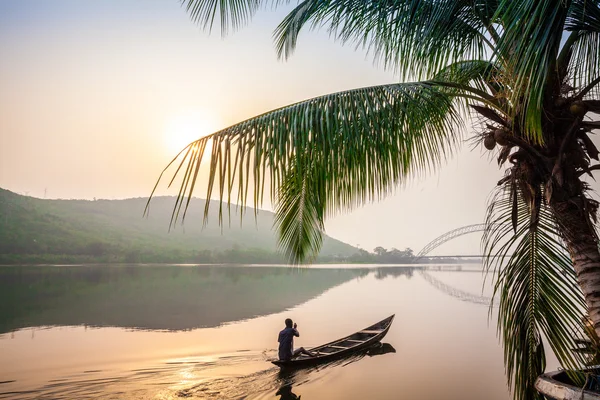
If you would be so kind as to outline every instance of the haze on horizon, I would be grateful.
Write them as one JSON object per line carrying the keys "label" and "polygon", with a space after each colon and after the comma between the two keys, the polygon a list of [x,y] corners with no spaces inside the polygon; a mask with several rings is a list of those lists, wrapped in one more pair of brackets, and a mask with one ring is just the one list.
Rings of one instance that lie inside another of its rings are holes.
{"label": "haze on horizon", "polygon": [[[222,39],[217,29],[210,35],[193,24],[177,0],[109,0],[102,2],[83,2],[75,0],[3,0],[0,4],[0,103],[0,187],[19,193],[42,198],[113,199],[148,196],[161,171],[176,153],[189,141],[266,111],[308,98],[332,92],[397,81],[399,77],[375,64],[365,51],[333,42],[324,30],[301,35],[296,53],[287,62],[277,61],[271,34],[288,9],[260,12],[248,26]],[[385,200],[326,221],[327,235],[371,251],[376,246],[419,249],[440,234],[464,225],[483,222],[487,199],[502,173],[486,153],[465,143],[461,152],[455,155],[440,172],[412,182]],[[441,247],[436,254],[474,254],[479,252],[479,235],[470,235]],[[158,195],[177,195],[177,190],[159,186]],[[205,197],[202,185],[195,196]]]}

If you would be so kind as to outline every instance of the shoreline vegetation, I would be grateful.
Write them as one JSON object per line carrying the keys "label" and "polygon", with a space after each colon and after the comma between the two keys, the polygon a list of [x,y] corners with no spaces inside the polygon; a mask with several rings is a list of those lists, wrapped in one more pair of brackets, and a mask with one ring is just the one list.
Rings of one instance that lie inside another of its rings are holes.
{"label": "shoreline vegetation", "polygon": [[[203,226],[204,200],[193,198],[185,224],[169,228],[174,197],[154,198],[148,218],[141,217],[148,198],[136,198],[121,200],[47,200],[20,195],[0,188],[0,265],[157,263],[162,264],[286,264],[286,258],[278,251],[273,227],[273,213],[260,210],[254,220],[254,209],[245,210],[247,222],[240,224],[240,211],[232,209],[231,216],[227,215],[221,228],[217,222],[218,204],[212,205],[207,225]],[[414,264],[417,260],[410,248],[404,250],[375,248],[372,253],[329,237],[325,237],[323,248],[315,264]],[[418,263],[453,263],[480,262],[480,259],[467,259],[449,258],[419,258]]]}
{"label": "shoreline vegetation", "polygon": [[[112,254],[101,257],[94,257],[83,255],[42,254],[28,255],[0,254],[0,266],[15,266],[19,265],[36,266],[69,265],[95,265],[118,264],[146,264],[167,265],[171,264],[182,265],[239,265],[260,264],[277,266],[288,263],[280,253],[268,253],[248,251],[239,251],[231,250],[219,253],[209,261],[200,261],[197,257],[189,259],[185,258],[171,259],[164,255],[154,258],[139,258],[134,261]],[[357,265],[378,264],[385,265],[408,264],[481,264],[481,258],[439,257],[432,258],[424,257],[417,260],[416,257],[399,261],[381,261],[372,253],[365,252],[367,255],[358,254],[345,258],[337,258],[333,257],[319,258],[312,265],[343,264]],[[240,261],[231,261],[230,256]]]}

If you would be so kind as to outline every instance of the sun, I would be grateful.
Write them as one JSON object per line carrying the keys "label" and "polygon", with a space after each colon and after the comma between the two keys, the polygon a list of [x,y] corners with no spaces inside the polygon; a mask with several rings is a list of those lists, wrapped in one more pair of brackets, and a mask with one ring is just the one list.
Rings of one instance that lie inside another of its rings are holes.
{"label": "sun", "polygon": [[167,148],[170,153],[177,153],[187,145],[193,141],[217,131],[219,128],[218,120],[211,114],[198,111],[190,111],[181,113],[172,117],[166,121],[164,132],[164,137]]}

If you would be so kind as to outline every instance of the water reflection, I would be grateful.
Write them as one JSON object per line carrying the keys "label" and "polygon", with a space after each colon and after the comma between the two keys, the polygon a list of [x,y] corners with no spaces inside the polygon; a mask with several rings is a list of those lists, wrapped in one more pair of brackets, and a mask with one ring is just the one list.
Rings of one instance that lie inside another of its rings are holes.
{"label": "water reflection", "polygon": [[250,268],[241,266],[121,266],[22,267],[0,267],[0,334],[27,327],[83,325],[97,327],[113,326],[117,327],[162,330],[186,330],[203,327],[214,327],[230,321],[238,321],[282,311],[303,303],[338,285],[368,273],[367,269],[302,269],[271,267]]}
{"label": "water reflection", "polygon": [[[0,382],[0,398],[29,399],[117,398],[127,400],[146,398],[175,399],[264,399],[301,397],[305,399],[338,398],[351,399],[442,398],[449,400],[480,398],[503,400],[510,398],[506,388],[501,348],[495,335],[494,319],[489,320],[487,307],[460,300],[430,283],[420,272],[424,270],[438,281],[467,293],[481,293],[481,269],[466,267],[460,272],[456,266],[349,267],[342,271],[337,268],[301,270],[277,267],[104,267],[108,270],[87,274],[80,268],[51,268],[35,278],[26,276],[29,266],[7,278],[15,284],[15,290],[0,278],[0,307],[15,307],[14,311],[5,308],[0,315],[4,326],[32,325],[78,321],[112,324],[110,312],[132,320],[122,326],[178,327],[232,320],[257,313],[268,315],[211,328],[173,331],[133,330],[111,327],[93,329],[77,326],[15,331],[0,336]],[[291,317],[300,324],[302,334],[296,345],[311,347],[342,337],[394,313],[398,318],[385,339],[397,347],[386,344],[357,355],[311,369],[285,374],[269,362],[277,353],[277,334],[285,318]],[[219,313],[226,314],[227,319],[209,319]]]}
{"label": "water reflection", "polygon": [[391,353],[396,353],[396,350],[391,344],[387,343],[379,343],[368,349],[366,354],[370,357]]}
{"label": "water reflection", "polygon": [[176,266],[103,265],[99,266],[29,267],[0,267],[0,334],[28,327],[55,326],[69,326],[116,327],[159,330],[183,330],[219,326],[226,322],[243,320],[258,316],[272,314],[294,307],[320,295],[330,289],[355,278],[363,277],[372,271],[377,280],[402,277],[410,280],[416,271],[436,289],[448,295],[479,304],[490,304],[490,298],[460,290],[435,278],[425,271],[463,272],[461,266],[413,266],[365,268],[319,268],[297,269],[287,267],[207,266]]}
{"label": "water reflection", "polygon": [[405,277],[408,279],[412,278],[415,270],[422,270],[426,267],[382,267],[376,269],[375,274],[376,279],[380,280],[384,279],[388,277],[395,277],[393,278],[401,277]]}
{"label": "water reflection", "polygon": [[426,272],[426,270],[421,270],[420,273],[423,278],[436,289],[452,297],[454,297],[463,301],[489,306],[493,298],[487,296],[473,294],[463,290],[461,290],[445,283]]}
{"label": "water reflection", "polygon": [[[337,371],[341,368],[357,363],[367,356],[371,357],[397,352],[390,343],[379,343],[370,348],[353,354],[343,359],[335,360],[331,362],[312,367],[295,370],[272,368],[245,375],[221,378],[205,379],[196,384],[177,391],[175,395],[176,398],[197,398],[217,400],[239,398],[256,399],[273,398],[290,400],[299,398],[303,386],[320,381],[329,374]],[[218,364],[223,364],[224,360],[219,360]]]}
{"label": "water reflection", "polygon": [[395,348],[390,343],[377,343],[368,348],[350,355],[347,357],[314,367],[295,370],[283,369],[280,370],[277,377],[280,386],[275,395],[280,397],[281,400],[296,400],[301,397],[292,392],[293,384],[310,381],[310,375],[318,371],[322,371],[329,368],[348,365],[361,360],[366,356],[372,357],[396,352]]}
{"label": "water reflection", "polygon": [[300,399],[300,396],[298,396],[292,392],[292,387],[291,385],[287,385],[282,387],[276,392],[276,396],[282,396],[278,399],[285,400],[296,400]]}

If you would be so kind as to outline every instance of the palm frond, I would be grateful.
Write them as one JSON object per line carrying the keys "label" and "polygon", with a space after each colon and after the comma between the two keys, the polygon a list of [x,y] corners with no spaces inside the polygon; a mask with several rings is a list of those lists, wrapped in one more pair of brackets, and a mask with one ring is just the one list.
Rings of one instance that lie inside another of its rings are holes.
{"label": "palm frond", "polygon": [[583,33],[596,33],[600,32],[600,1],[596,0],[574,0],[571,5],[565,27],[569,31],[573,31]]}
{"label": "palm frond", "polygon": [[180,0],[181,4],[186,10],[194,22],[200,25],[205,29],[212,30],[218,19],[222,34],[226,34],[229,29],[237,29],[247,23],[262,6],[272,5],[276,6],[282,3],[287,3],[289,0]]}
{"label": "palm frond", "polygon": [[[423,82],[419,83],[392,84],[358,89],[322,96],[281,108],[242,122],[191,143],[170,166],[177,167],[174,175],[183,177],[173,216],[172,224],[184,215],[194,190],[204,151],[211,144],[210,167],[205,196],[210,200],[215,190],[221,202],[229,205],[234,201],[243,206],[250,204],[257,208],[261,205],[266,184],[273,199],[283,195],[279,205],[281,211],[298,209],[304,203],[304,207],[327,210],[327,214],[350,209],[366,202],[380,199],[412,176],[425,173],[435,168],[451,154],[458,144],[463,123],[462,116],[454,101],[458,94],[450,94],[434,84]],[[287,254],[296,254],[291,260],[307,258],[302,249],[317,249],[316,242],[303,234],[288,236],[282,241]],[[292,197],[304,186],[311,187],[311,193],[293,208]],[[312,169],[317,175],[304,177],[304,182],[293,176]],[[320,196],[312,194],[316,181]],[[321,219],[312,219],[318,231]],[[280,227],[292,226],[285,223],[280,215]],[[301,231],[309,232],[304,223]],[[222,219],[222,204],[219,214]],[[319,202],[318,207],[310,203]]]}
{"label": "palm frond", "polygon": [[333,0],[325,2],[320,0],[304,0],[285,18],[275,31],[276,48],[280,57],[288,58],[295,48],[300,31],[308,23],[312,28],[327,26],[331,35],[342,43],[353,42],[372,52],[377,60],[381,60],[385,65],[401,72],[403,76],[413,79],[429,78],[447,64],[459,61],[482,58],[486,50],[493,46],[489,33],[493,28],[492,18],[496,11],[497,1],[475,2],[460,0],[428,1],[402,0],[397,1],[377,0],[360,1],[350,0]]}
{"label": "palm frond", "polygon": [[515,399],[543,399],[534,388],[535,379],[544,372],[545,362],[544,338],[546,340],[564,368],[576,368],[582,365],[583,360],[575,351],[574,333],[581,329],[586,308],[581,291],[578,286],[571,261],[560,237],[551,210],[542,202],[527,205],[514,183],[507,182],[506,186],[499,189],[490,205],[486,222],[487,228],[482,241],[487,258],[485,264],[486,270],[493,273],[495,279],[494,295],[499,297],[498,320],[498,331],[504,347],[504,360],[509,384],[513,387]]}
{"label": "palm frond", "polygon": [[[318,172],[320,167],[315,159],[306,154],[307,162],[297,163],[292,161],[290,170],[286,175],[278,191],[275,224],[278,230],[278,242],[289,262],[293,264],[311,263],[319,252],[322,244],[324,228],[325,202],[325,193],[323,183],[319,178]],[[302,167],[308,168],[302,171]]]}
{"label": "palm frond", "polygon": [[501,108],[499,101],[494,96],[501,90],[502,70],[493,62],[485,60],[470,60],[456,62],[444,67],[432,77],[432,81],[442,84],[449,84],[446,89],[452,92],[451,88],[456,88],[455,92],[458,94],[463,94],[471,93],[479,96],[479,100],[497,109]]}
{"label": "palm frond", "polygon": [[[600,77],[600,1],[582,0],[574,0],[569,10],[569,14],[565,26],[565,30],[577,33],[577,39],[572,46],[573,51],[572,62],[570,66],[571,74],[573,82],[572,86],[578,88],[584,88]],[[592,95],[596,98],[600,95],[600,91],[596,88]]]}
{"label": "palm frond", "polygon": [[500,76],[501,72],[497,65],[491,61],[475,59],[475,60],[460,61],[449,65],[440,70],[432,79],[437,80],[456,83],[459,84],[467,84],[472,82],[476,82],[479,84],[476,86],[486,91],[488,82],[498,80]]}
{"label": "palm frond", "polygon": [[514,111],[523,128],[523,132],[532,142],[543,143],[542,127],[543,109],[546,91],[548,87],[547,83],[555,77],[555,64],[562,38],[565,23],[571,1],[537,0],[516,1],[508,0],[502,0],[498,10],[496,18],[502,22],[503,32],[498,47],[498,54],[507,64],[507,71],[512,75],[513,87],[510,101],[521,106]]}

